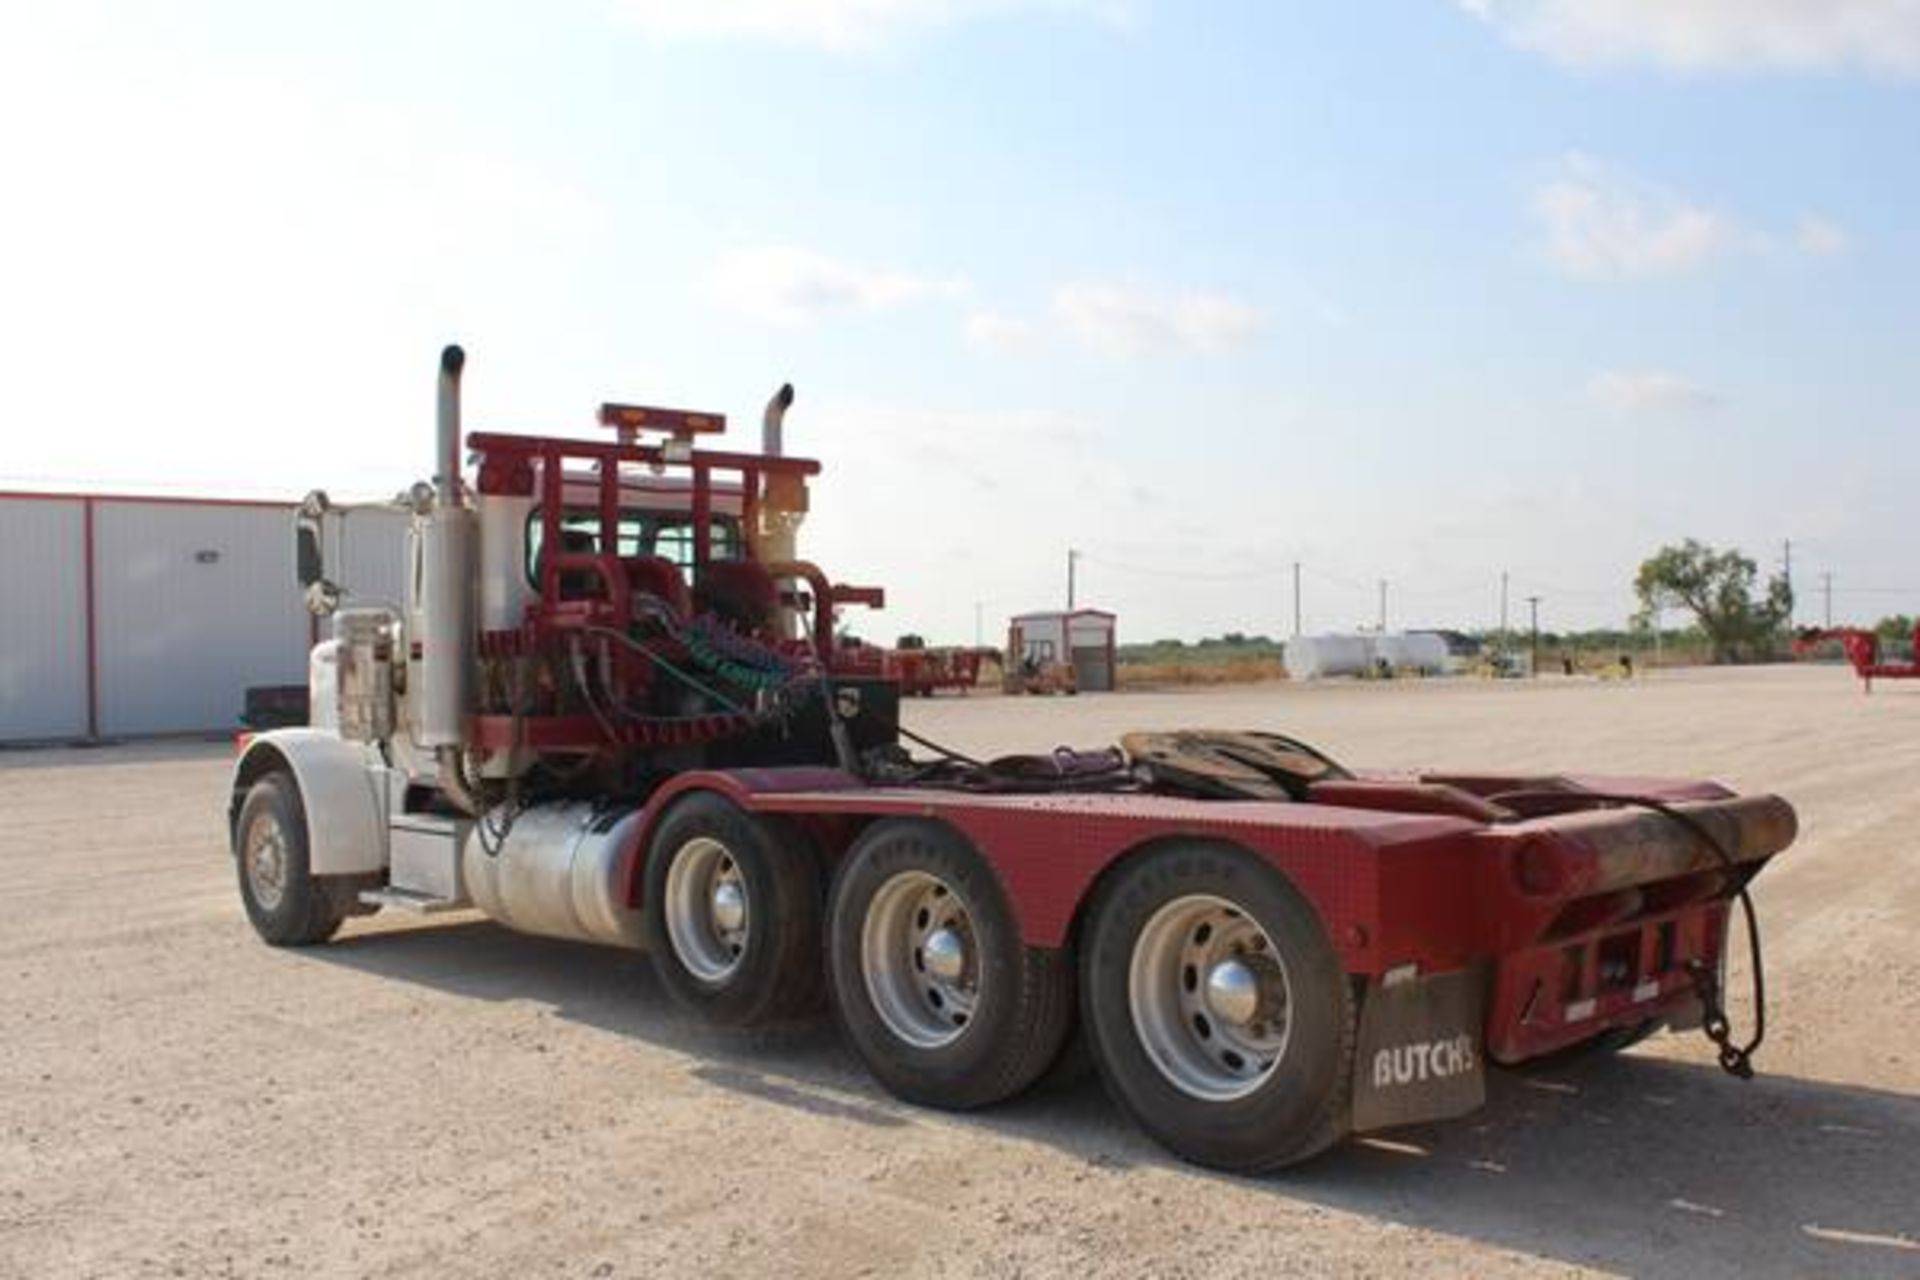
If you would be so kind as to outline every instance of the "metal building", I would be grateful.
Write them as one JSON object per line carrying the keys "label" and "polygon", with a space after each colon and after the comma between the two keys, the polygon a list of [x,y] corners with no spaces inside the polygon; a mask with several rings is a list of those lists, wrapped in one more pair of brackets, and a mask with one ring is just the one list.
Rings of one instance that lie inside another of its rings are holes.
{"label": "metal building", "polygon": [[[304,684],[307,652],[320,630],[302,606],[292,565],[292,504],[218,499],[0,492],[0,742],[78,739],[234,729],[249,685]],[[373,510],[352,515],[336,559],[351,590],[397,599],[403,588],[404,514]]]}
{"label": "metal building", "polygon": [[1015,661],[1032,660],[1043,665],[1057,661],[1072,663],[1076,687],[1083,692],[1112,691],[1116,686],[1116,614],[1099,609],[1076,609],[1067,611],[1045,611],[1020,614],[1011,619],[1012,632],[1019,637],[1018,653],[1011,655]]}

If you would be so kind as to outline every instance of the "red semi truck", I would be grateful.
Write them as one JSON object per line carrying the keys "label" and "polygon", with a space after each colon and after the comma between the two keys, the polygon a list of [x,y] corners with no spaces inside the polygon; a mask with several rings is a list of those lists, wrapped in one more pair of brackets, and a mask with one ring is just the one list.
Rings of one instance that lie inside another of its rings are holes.
{"label": "red semi truck", "polygon": [[674,997],[718,1023],[743,1026],[831,1007],[853,1049],[889,1091],[932,1108],[982,1108],[1021,1092],[1080,1035],[1107,1089],[1150,1134],[1186,1159],[1237,1172],[1275,1168],[1309,1157],[1355,1132],[1460,1115],[1482,1105],[1488,1067],[1704,1021],[1739,1067],[1717,998],[1733,899],[1796,832],[1788,804],[1693,780],[1352,771],[1283,734],[1203,731],[1128,735],[1118,746],[980,761],[935,746],[899,726],[899,687],[862,651],[833,644],[837,611],[883,603],[881,591],[839,584],[795,550],[815,462],[784,453],[787,387],[768,405],[758,454],[701,448],[725,423],[715,414],[603,405],[604,439],[460,433],[460,349],[441,358],[435,478],[413,489],[406,599],[361,600],[327,579],[322,531],[345,513],[313,494],[296,522],[296,561],[310,606],[335,622],[311,660],[312,725],[260,733],[246,742],[231,781],[231,847],[246,914],[269,944],[322,944],[356,914],[472,908],[525,932],[646,950]]}

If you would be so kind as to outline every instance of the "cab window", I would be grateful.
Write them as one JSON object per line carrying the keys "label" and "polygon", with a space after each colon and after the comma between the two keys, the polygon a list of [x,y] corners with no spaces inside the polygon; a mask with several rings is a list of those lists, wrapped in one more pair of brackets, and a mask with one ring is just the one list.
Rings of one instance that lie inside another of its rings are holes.
{"label": "cab window", "polygon": [[[688,513],[623,510],[617,526],[614,554],[624,557],[647,555],[660,556],[675,564],[691,581],[694,575],[694,521]],[[597,553],[601,521],[596,509],[567,509],[561,521],[563,541],[570,551]],[[738,517],[723,515],[710,518],[711,555],[716,561],[737,560],[744,557],[744,541]],[[538,507],[528,517],[526,542],[526,572],[529,583],[537,587],[545,523]]]}

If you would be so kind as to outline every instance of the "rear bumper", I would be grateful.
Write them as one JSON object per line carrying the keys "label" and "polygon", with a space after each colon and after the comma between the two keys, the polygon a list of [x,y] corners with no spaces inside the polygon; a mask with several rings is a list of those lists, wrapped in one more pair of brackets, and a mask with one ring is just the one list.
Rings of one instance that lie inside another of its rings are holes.
{"label": "rear bumper", "polygon": [[[1606,1030],[1653,1023],[1694,1026],[1701,1016],[1696,973],[1719,974],[1723,965],[1730,901],[1767,860],[1790,844],[1798,829],[1793,809],[1775,796],[1682,800],[1671,805],[1688,823],[1652,809],[1627,807],[1568,813],[1491,829],[1482,837],[1505,842],[1506,897],[1496,916],[1500,938],[1487,1009],[1485,1041],[1490,1059],[1511,1064],[1573,1045]],[[1700,837],[1688,821],[1713,834],[1718,850]]]}
{"label": "rear bumper", "polygon": [[1723,958],[1728,914],[1725,901],[1712,901],[1503,955],[1495,969],[1485,1030],[1486,1051],[1494,1062],[1513,1064],[1574,1045],[1607,1030],[1656,1023],[1678,1028],[1697,1025],[1702,1012],[1693,967],[1704,966],[1717,975]]}
{"label": "rear bumper", "polygon": [[1383,851],[1380,869],[1380,939],[1373,978],[1407,968],[1424,975],[1484,966],[1486,995],[1483,1041],[1490,1060],[1510,1064],[1568,1047],[1612,1028],[1657,1023],[1688,1026],[1700,1017],[1695,972],[1719,973],[1726,944],[1729,903],[1766,862],[1793,841],[1798,826],[1792,808],[1776,796],[1734,796],[1712,785],[1593,779],[1548,790],[1488,784],[1489,799],[1504,808],[1522,795],[1533,817],[1492,821],[1461,837]]}

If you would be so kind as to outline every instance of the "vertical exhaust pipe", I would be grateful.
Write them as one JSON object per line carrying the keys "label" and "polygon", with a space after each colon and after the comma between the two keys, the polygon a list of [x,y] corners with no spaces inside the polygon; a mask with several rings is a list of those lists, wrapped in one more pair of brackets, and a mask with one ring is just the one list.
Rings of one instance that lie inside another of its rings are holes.
{"label": "vertical exhaust pipe", "polygon": [[791,383],[784,383],[768,402],[763,413],[763,455],[771,457],[783,456],[783,420],[794,399],[794,389]]}
{"label": "vertical exhaust pipe", "polygon": [[437,402],[437,452],[434,476],[435,501],[443,507],[454,505],[459,499],[461,468],[461,424],[460,381],[465,359],[464,351],[458,344],[450,344],[441,352]]}
{"label": "vertical exhaust pipe", "polygon": [[[429,748],[459,748],[465,719],[471,712],[477,524],[472,509],[462,504],[462,451],[459,383],[465,358],[459,345],[448,345],[441,354],[437,388],[437,433],[433,507],[414,518],[414,536],[418,541],[410,643],[419,656],[419,671],[409,673],[409,695],[414,705],[413,737],[416,745]],[[443,781],[443,788],[460,804],[464,778],[456,775]]]}

